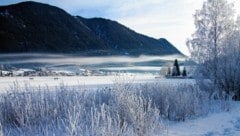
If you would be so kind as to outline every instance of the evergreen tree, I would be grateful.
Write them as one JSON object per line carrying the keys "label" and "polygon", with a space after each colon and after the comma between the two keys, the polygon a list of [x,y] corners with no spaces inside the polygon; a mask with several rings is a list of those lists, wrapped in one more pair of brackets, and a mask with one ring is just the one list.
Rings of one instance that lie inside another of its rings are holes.
{"label": "evergreen tree", "polygon": [[187,75],[186,68],[184,67],[182,74],[183,77],[186,77]]}
{"label": "evergreen tree", "polygon": [[173,67],[172,76],[180,76],[181,75],[179,66],[178,61],[179,60],[175,59]]}

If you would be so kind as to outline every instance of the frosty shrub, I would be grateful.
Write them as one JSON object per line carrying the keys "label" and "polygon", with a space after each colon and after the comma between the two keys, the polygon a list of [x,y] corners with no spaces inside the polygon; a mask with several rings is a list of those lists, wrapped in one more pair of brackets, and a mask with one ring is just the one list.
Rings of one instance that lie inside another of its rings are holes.
{"label": "frosty shrub", "polygon": [[164,124],[164,120],[184,121],[189,118],[193,118],[207,114],[211,108],[211,100],[208,94],[195,87],[193,84],[181,84],[181,85],[154,83],[144,84],[136,84],[131,81],[121,80],[117,80],[113,86],[95,90],[78,87],[72,87],[62,84],[55,87],[34,87],[27,85],[23,88],[20,88],[16,82],[7,92],[0,95],[0,132],[4,135],[66,135],[77,136],[81,135],[88,136],[132,136],[159,135],[163,134],[167,127]]}
{"label": "frosty shrub", "polygon": [[152,85],[144,85],[140,87],[143,91],[144,96],[147,97],[152,98],[152,104],[156,106],[159,110],[162,118],[172,120],[183,121],[187,118],[191,118],[196,117],[207,114],[210,109],[209,104],[210,100],[207,93],[202,91],[195,86],[191,84],[181,84],[176,86],[172,85],[173,86],[167,85],[168,86],[161,84],[156,84]]}
{"label": "frosty shrub", "polygon": [[122,123],[125,122],[129,125],[130,123],[134,133],[140,136],[149,135],[153,135],[157,133],[163,127],[160,123],[160,116],[159,111],[156,107],[151,104],[151,98],[145,97],[139,92],[134,88],[134,90],[127,90],[128,88],[121,90],[118,88],[115,89],[117,95],[116,100],[116,109],[119,114]]}

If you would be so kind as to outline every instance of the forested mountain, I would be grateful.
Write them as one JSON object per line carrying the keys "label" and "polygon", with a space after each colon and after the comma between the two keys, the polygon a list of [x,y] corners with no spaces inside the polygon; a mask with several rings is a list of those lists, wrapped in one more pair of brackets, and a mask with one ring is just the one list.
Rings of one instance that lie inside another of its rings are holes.
{"label": "forested mountain", "polygon": [[165,39],[158,40],[138,33],[118,23],[118,22],[100,18],[87,19],[79,16],[73,16],[60,8],[46,4],[34,2],[23,2],[17,4],[5,6],[0,6],[0,53],[14,53],[33,52],[56,53],[71,53],[83,55],[139,55],[143,54],[148,55],[162,55],[181,54],[176,48]]}

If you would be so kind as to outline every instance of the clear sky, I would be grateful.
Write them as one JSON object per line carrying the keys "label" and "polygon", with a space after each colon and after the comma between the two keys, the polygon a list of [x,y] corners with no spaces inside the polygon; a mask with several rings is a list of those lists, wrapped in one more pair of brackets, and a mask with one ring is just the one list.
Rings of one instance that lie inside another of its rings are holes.
{"label": "clear sky", "polygon": [[[204,0],[33,0],[38,2],[47,3],[62,8],[68,12],[73,15],[77,15],[82,16],[87,18],[96,17],[101,17],[110,19],[115,20],[124,25],[140,33],[156,38],[166,38],[173,44],[182,52],[187,55],[189,54],[185,43],[187,38],[191,37],[191,35],[194,31],[195,27],[194,24],[193,15],[196,9],[200,9]],[[4,5],[11,4],[24,1],[22,0],[0,0],[0,5]],[[235,7],[239,15],[240,11],[240,0],[227,0],[235,3]]]}

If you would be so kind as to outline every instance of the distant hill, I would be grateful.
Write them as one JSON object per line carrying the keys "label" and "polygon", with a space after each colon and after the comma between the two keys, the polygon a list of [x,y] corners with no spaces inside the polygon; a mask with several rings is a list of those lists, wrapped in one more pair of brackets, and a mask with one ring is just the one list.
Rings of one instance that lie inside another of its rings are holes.
{"label": "distant hill", "polygon": [[56,53],[72,53],[82,55],[159,55],[163,55],[182,54],[174,46],[165,39],[156,39],[137,33],[115,21],[99,18],[88,19],[78,16],[73,16],[61,9],[57,7],[35,2],[24,2],[6,6],[0,6],[0,53],[23,53],[27,52],[31,53],[33,52]]}

